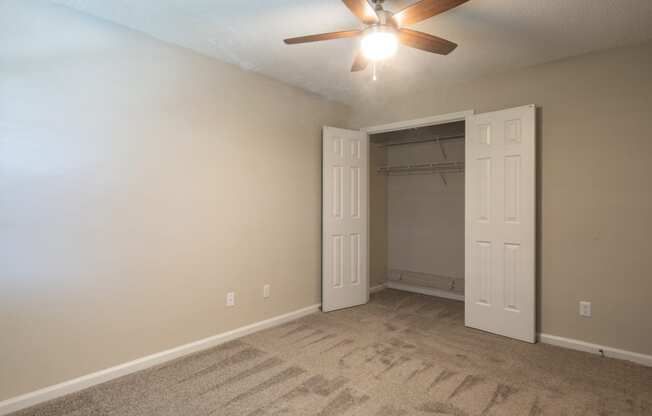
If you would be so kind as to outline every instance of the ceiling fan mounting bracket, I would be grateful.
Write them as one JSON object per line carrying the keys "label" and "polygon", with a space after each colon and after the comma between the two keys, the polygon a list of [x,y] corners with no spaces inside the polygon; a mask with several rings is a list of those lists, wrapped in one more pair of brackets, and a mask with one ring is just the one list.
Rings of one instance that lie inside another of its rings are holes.
{"label": "ceiling fan mounting bracket", "polygon": [[389,11],[384,9],[383,6],[384,0],[373,0],[374,6],[374,11],[377,17],[377,21],[372,25],[391,25],[397,27],[396,22],[392,19],[393,13]]}
{"label": "ceiling fan mounting bracket", "polygon": [[376,10],[376,14],[379,20],[372,26],[391,26],[395,28],[399,28],[396,22],[393,18],[393,13],[389,11],[380,8]]}

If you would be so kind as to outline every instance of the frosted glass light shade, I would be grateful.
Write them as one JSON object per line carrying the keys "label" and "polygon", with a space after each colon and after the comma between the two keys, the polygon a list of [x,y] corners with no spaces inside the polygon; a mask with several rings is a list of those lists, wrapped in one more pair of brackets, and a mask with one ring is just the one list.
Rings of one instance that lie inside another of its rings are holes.
{"label": "frosted glass light shade", "polygon": [[362,54],[368,59],[374,61],[378,61],[386,59],[394,55],[396,52],[398,45],[398,40],[396,36],[392,31],[384,30],[373,30],[363,36],[361,43]]}

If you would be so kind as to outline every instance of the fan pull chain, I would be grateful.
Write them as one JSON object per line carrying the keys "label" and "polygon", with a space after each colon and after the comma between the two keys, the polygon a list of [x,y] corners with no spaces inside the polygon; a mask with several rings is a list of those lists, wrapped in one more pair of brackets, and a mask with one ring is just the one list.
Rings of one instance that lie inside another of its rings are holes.
{"label": "fan pull chain", "polygon": [[376,64],[376,62],[373,62],[372,65],[372,73],[373,73],[372,77],[373,81],[377,81]]}

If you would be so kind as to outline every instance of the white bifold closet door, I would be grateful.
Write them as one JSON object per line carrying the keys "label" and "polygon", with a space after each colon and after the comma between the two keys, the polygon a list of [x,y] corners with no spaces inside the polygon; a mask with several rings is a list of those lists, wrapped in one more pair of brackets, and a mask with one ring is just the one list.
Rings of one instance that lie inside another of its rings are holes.
{"label": "white bifold closet door", "polygon": [[323,151],[322,264],[322,310],[326,312],[362,304],[368,302],[368,137],[366,132],[328,127],[323,127]]}
{"label": "white bifold closet door", "polygon": [[465,261],[466,291],[465,320],[467,326],[529,342],[535,342],[535,226],[536,222],[535,139],[535,105],[469,116],[466,123],[466,218]]}

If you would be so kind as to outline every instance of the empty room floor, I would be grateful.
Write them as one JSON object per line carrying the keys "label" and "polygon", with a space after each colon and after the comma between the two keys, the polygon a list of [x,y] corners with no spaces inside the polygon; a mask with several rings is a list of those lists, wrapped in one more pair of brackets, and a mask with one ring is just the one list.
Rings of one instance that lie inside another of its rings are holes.
{"label": "empty room floor", "polygon": [[463,324],[464,303],[392,290],[385,290],[373,295],[369,304],[328,314],[317,314],[268,330],[20,412],[15,415],[250,415],[362,415],[385,416],[414,415],[652,415],[652,368],[541,344],[532,345],[466,328]]}

